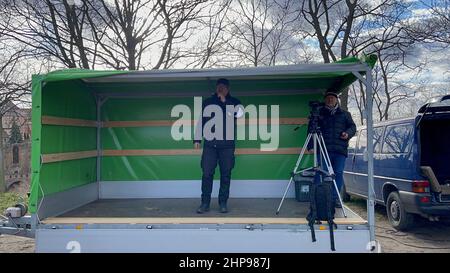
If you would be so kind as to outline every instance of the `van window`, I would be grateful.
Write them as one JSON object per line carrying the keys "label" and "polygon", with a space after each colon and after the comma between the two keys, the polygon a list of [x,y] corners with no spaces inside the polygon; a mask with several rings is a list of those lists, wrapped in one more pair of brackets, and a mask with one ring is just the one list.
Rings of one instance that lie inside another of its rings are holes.
{"label": "van window", "polygon": [[359,136],[358,147],[356,152],[359,153],[363,153],[364,150],[367,146],[367,136],[366,129],[360,131]]}
{"label": "van window", "polygon": [[[374,148],[374,153],[380,153],[381,147],[380,143],[382,138],[383,132],[384,127],[375,127],[373,131],[374,137],[373,135],[374,141],[373,140]],[[364,129],[360,131],[360,135],[358,145],[357,153],[362,153],[365,151],[363,150],[367,148],[367,131],[368,130]]]}
{"label": "van window", "polygon": [[385,142],[383,146],[383,153],[409,153],[412,143],[413,135],[413,126],[407,125],[401,125],[399,126],[393,125],[387,127],[386,132]]}
{"label": "van window", "polygon": [[381,142],[383,134],[384,128],[385,127],[376,127],[378,128],[374,128],[374,153],[380,153],[381,151]]}

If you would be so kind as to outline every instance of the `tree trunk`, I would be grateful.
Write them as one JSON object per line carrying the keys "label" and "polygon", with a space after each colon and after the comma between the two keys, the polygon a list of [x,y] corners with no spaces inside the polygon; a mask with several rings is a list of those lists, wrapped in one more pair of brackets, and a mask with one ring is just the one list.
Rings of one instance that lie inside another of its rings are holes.
{"label": "tree trunk", "polygon": [[3,146],[3,126],[2,122],[3,120],[3,116],[0,115],[0,193],[5,192],[6,192],[6,186],[4,174],[4,166],[3,161],[4,163],[3,157],[4,159]]}
{"label": "tree trunk", "polygon": [[348,110],[348,88],[347,88],[345,89],[344,89],[340,95],[340,107],[345,110]]}
{"label": "tree trunk", "polygon": [[[346,2],[348,9],[347,21],[347,25],[345,29],[344,35],[341,47],[341,59],[345,59],[348,55],[347,48],[355,17],[355,10],[357,5],[357,1],[346,1]],[[349,95],[348,88],[347,88],[342,91],[342,92],[340,96],[341,103],[341,107],[345,110],[348,110],[348,101]]]}

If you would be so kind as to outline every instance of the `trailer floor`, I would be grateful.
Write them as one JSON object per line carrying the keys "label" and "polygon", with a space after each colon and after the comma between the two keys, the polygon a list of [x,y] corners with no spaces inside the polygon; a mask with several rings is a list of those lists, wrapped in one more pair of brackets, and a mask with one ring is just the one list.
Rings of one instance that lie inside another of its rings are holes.
{"label": "trailer floor", "polygon": [[[228,202],[229,213],[220,213],[216,198],[211,201],[211,208],[209,212],[202,214],[197,214],[196,210],[200,202],[198,198],[184,198],[182,199],[101,199],[80,207],[56,217],[46,219],[46,223],[164,223],[243,223],[266,223],[305,224],[307,215],[309,211],[309,202],[298,202],[294,199],[285,199],[285,200],[278,216],[275,213],[280,201],[280,198],[230,198]],[[343,217],[342,209],[336,209],[335,219],[337,224],[360,224],[365,222],[362,218],[347,208],[346,207],[347,218]]]}

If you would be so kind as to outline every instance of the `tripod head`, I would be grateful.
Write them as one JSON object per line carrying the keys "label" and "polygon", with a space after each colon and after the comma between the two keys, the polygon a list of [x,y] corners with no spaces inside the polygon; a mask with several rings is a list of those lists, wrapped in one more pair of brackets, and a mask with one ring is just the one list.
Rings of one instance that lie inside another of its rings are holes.
{"label": "tripod head", "polygon": [[317,101],[311,101],[310,100],[309,105],[311,109],[309,117],[308,133],[316,133],[320,132],[319,120],[320,118],[320,111],[325,105],[324,103]]}

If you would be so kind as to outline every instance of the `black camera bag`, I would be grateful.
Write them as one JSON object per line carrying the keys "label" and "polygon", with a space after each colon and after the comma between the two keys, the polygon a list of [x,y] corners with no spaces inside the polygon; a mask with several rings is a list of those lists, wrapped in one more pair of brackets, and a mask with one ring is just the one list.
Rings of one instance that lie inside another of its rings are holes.
{"label": "black camera bag", "polygon": [[308,224],[311,230],[312,241],[315,242],[316,241],[314,227],[314,223],[321,224],[321,221],[326,221],[329,226],[330,236],[331,250],[335,252],[334,235],[334,227],[337,225],[334,223],[335,207],[335,202],[333,199],[333,182],[325,181],[321,183],[313,183],[310,190],[310,211],[307,216]]}

